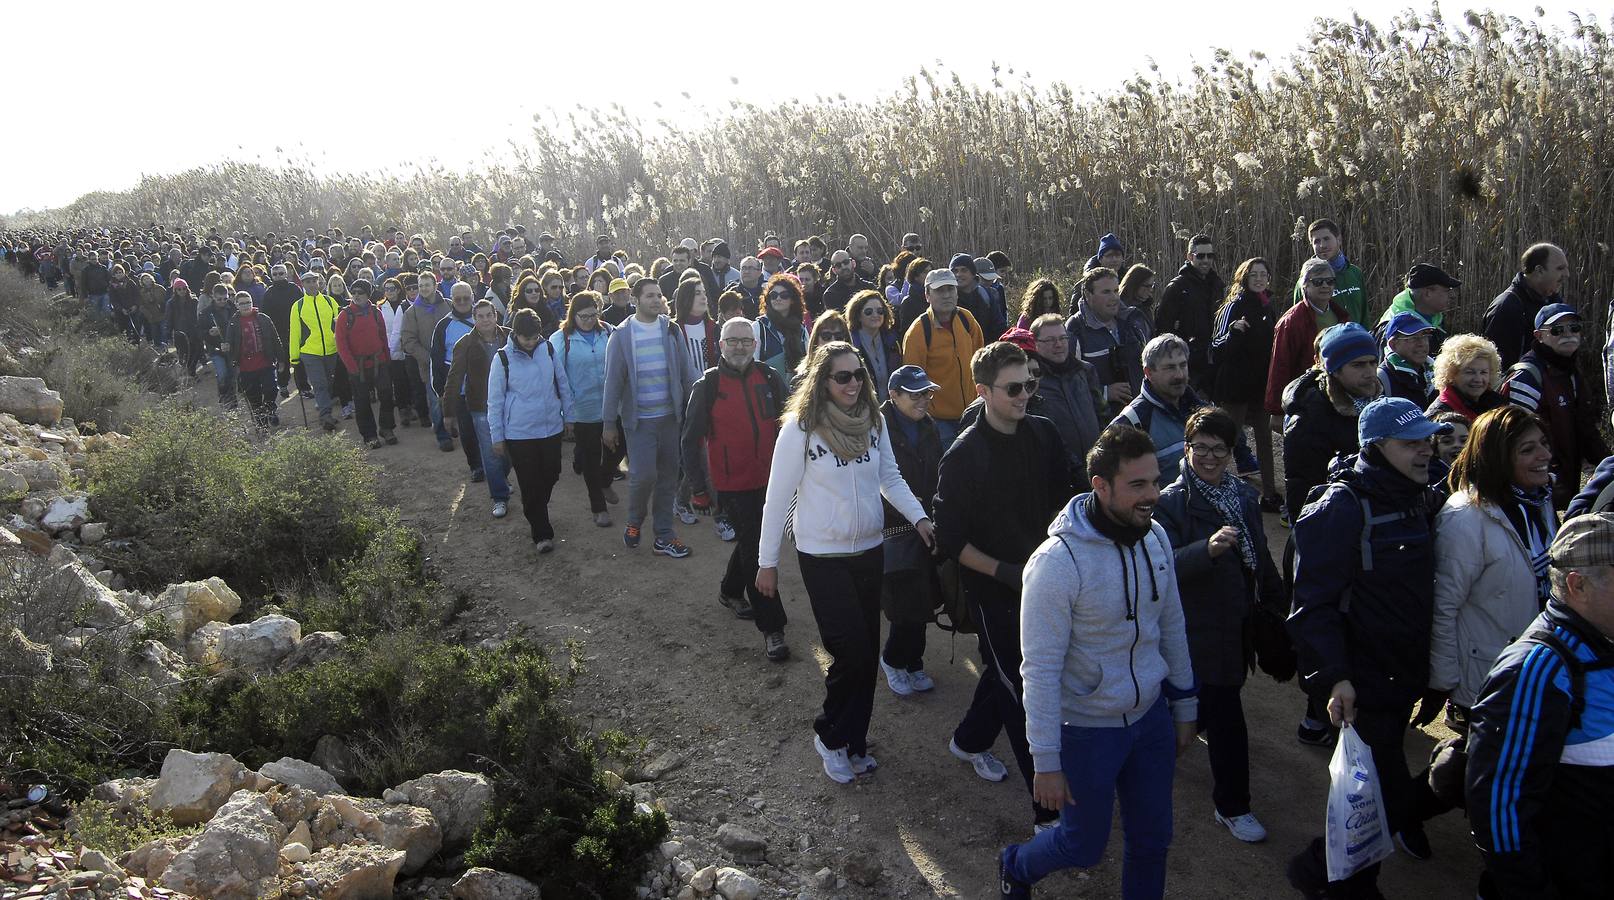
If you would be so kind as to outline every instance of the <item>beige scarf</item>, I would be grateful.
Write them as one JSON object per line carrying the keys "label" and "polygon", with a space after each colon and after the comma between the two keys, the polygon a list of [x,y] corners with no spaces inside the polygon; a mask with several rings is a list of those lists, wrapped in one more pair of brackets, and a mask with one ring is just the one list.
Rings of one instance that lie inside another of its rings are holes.
{"label": "beige scarf", "polygon": [[861,457],[868,448],[870,432],[873,426],[872,418],[866,405],[860,404],[853,413],[848,413],[832,402],[825,402],[820,408],[817,432],[829,446],[832,452],[840,459],[848,461]]}

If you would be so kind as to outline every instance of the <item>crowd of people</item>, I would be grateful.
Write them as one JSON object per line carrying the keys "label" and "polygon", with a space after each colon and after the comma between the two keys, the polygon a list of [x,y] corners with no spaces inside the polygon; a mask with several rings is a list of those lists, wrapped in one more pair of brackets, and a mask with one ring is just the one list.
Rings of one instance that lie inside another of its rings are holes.
{"label": "crowd of people", "polygon": [[[1370,292],[1336,222],[1317,218],[1291,293],[1267,258],[1244,258],[1224,280],[1212,235],[1187,239],[1180,268],[1165,281],[1108,234],[1070,286],[1043,276],[1019,284],[1007,252],[929,254],[915,232],[886,263],[865,235],[787,242],[770,232],[736,262],[727,239],[684,239],[645,266],[602,233],[574,264],[554,235],[521,227],[436,239],[395,229],[235,235],[159,228],[3,232],[0,250],[21,272],[83,300],[86,313],[214,378],[219,401],[275,429],[293,406],[331,432],[351,417],[369,450],[398,443],[398,427],[428,427],[442,452],[462,451],[470,481],[486,483],[493,517],[508,515],[512,472],[536,555],[556,550],[548,508],[568,441],[596,526],[610,529],[624,480],[623,546],[638,550],[648,518],[654,555],[689,557],[677,529],[706,519],[732,548],[716,591],[720,605],[757,628],[767,660],[789,658],[779,570],[788,535],[829,667],[811,741],[828,778],[844,785],[877,768],[867,737],[880,679],[898,697],[935,690],[923,657],[933,623],[978,636],[981,675],[948,749],[989,782],[1009,775],[991,748],[1004,735],[1027,791],[1032,837],[997,854],[1002,897],[1025,897],[1047,873],[1100,861],[1117,799],[1124,821],[1123,897],[1164,895],[1175,758],[1199,736],[1209,748],[1212,816],[1238,841],[1266,840],[1252,793],[1242,687],[1252,671],[1298,681],[1296,740],[1330,747],[1348,727],[1370,747],[1395,845],[1416,860],[1432,856],[1423,822],[1464,807],[1485,866],[1475,877],[1480,898],[1614,897],[1614,465],[1601,428],[1614,377],[1599,392],[1579,365],[1586,317],[1564,297],[1572,273],[1562,248],[1532,244],[1474,333],[1451,333],[1447,312],[1461,283],[1434,262],[1414,264],[1388,299]],[[1377,863],[1330,882],[1321,837],[1293,855],[1286,876],[1305,897],[1379,897]],[[1406,730],[1443,717],[1456,735],[1415,775],[1402,747]],[[1274,559],[1267,532],[1284,529],[1284,551]]]}

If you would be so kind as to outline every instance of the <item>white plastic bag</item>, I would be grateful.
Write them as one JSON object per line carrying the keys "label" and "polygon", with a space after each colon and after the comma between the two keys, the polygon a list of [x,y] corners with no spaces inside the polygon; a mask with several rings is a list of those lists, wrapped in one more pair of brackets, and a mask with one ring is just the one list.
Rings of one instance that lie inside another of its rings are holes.
{"label": "white plastic bag", "polygon": [[1338,741],[1329,766],[1330,778],[1325,832],[1328,881],[1340,881],[1393,854],[1394,846],[1385,810],[1378,777],[1369,748],[1348,723],[1341,727]]}

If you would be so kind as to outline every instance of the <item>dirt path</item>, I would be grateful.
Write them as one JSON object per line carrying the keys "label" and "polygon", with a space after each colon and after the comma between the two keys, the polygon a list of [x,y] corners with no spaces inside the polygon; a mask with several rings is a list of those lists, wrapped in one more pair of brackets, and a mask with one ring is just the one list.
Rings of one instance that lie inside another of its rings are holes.
{"label": "dirt path", "polygon": [[[532,551],[516,490],[508,519],[493,520],[486,485],[469,483],[462,452],[440,453],[428,428],[399,428],[400,444],[372,452],[388,475],[388,495],[423,532],[445,582],[478,598],[470,614],[474,634],[497,634],[516,622],[547,643],[578,638],[584,645],[589,667],[575,699],[579,713],[600,728],[617,727],[652,740],[652,753],[670,749],[690,754],[687,763],[655,785],[674,818],[674,831],[700,865],[719,860],[714,837],[720,822],[734,821],[768,837],[767,861],[739,865],[788,897],[996,897],[996,849],[1030,834],[1028,799],[1004,739],[994,749],[1012,770],[1005,783],[984,783],[946,750],[951,730],[967,707],[978,672],[974,645],[932,629],[926,662],[938,688],[928,696],[897,698],[880,682],[871,732],[881,769],[847,787],[829,782],[811,745],[811,722],[821,700],[824,657],[795,565],[787,562],[780,573],[794,658],[782,665],[765,660],[758,632],[717,605],[717,585],[728,552],[707,521],[680,531],[695,553],[681,561],[625,549],[620,538],[623,506],[612,506],[615,528],[592,525],[581,480],[570,471],[571,444],[551,508],[558,537],[556,552],[541,558]],[[1178,763],[1175,793],[1175,834],[1167,886],[1173,898],[1293,897],[1281,873],[1286,859],[1322,829],[1328,751],[1298,745],[1293,731],[1303,703],[1296,687],[1256,675],[1243,693],[1250,728],[1253,807],[1271,834],[1263,845],[1240,844],[1213,822],[1204,745],[1196,744]],[[1454,812],[1428,824],[1435,859],[1421,863],[1401,854],[1387,862],[1380,886],[1388,897],[1471,897],[1480,864],[1464,818]],[[1039,886],[1039,896],[1117,897],[1121,843],[1118,821],[1103,862],[1088,872],[1060,874]],[[874,886],[819,887],[813,874],[826,867],[845,878],[850,854],[870,855],[884,869]],[[1417,771],[1433,738],[1409,731],[1408,756]],[[282,407],[282,422],[301,423],[295,396]],[[1267,530],[1280,543],[1285,529],[1269,516]]]}

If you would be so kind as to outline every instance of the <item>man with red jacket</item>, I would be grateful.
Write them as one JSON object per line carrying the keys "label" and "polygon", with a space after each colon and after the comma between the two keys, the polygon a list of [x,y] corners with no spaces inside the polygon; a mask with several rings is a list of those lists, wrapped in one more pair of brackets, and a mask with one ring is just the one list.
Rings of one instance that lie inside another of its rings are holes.
{"label": "man with red jacket", "polygon": [[284,351],[280,337],[269,316],[255,307],[250,293],[244,290],[236,292],[235,303],[237,314],[230,322],[225,338],[225,351],[236,374],[237,388],[246,396],[255,421],[260,425],[279,426],[276,404],[277,381],[275,368],[282,360]]}
{"label": "man with red jacket", "polygon": [[[378,449],[382,443],[397,444],[389,368],[390,356],[386,324],[371,300],[372,288],[370,281],[360,278],[349,286],[351,301],[336,317],[334,332],[339,356],[350,375],[357,421],[362,440],[369,449]],[[378,440],[375,418],[370,402],[371,391],[376,393],[380,409],[381,426]]]}
{"label": "man with red jacket", "polygon": [[[786,384],[771,367],[753,362],[754,340],[751,321],[739,316],[724,323],[721,332],[721,357],[718,365],[707,370],[691,389],[681,437],[684,468],[696,506],[708,506],[706,472],[737,537],[719,592],[720,602],[740,619],[752,619],[764,636],[766,657],[777,662],[788,658],[789,650],[784,638],[786,616],[778,596],[766,597],[755,588],[763,508],[774,446],[787,393]],[[705,466],[698,455],[705,442]]]}

